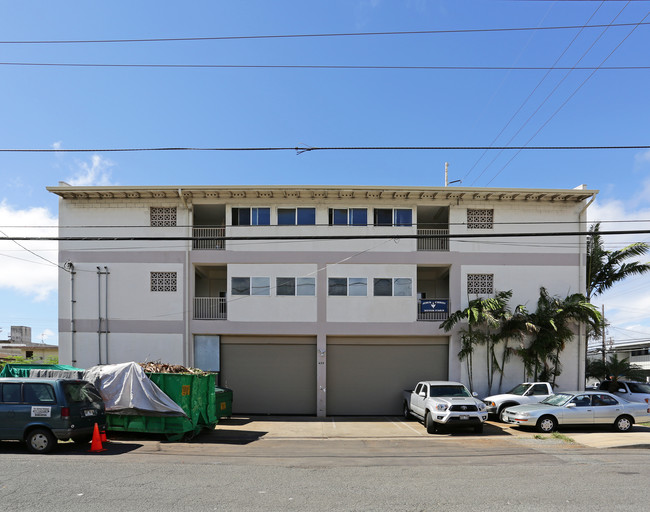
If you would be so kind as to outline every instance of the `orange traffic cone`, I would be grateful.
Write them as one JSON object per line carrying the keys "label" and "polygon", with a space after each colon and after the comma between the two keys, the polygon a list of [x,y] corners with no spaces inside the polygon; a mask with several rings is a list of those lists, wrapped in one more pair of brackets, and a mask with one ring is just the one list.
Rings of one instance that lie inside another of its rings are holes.
{"label": "orange traffic cone", "polygon": [[100,436],[102,443],[107,443],[109,442],[107,438],[107,436],[105,430],[101,430],[100,432]]}
{"label": "orange traffic cone", "polygon": [[94,428],[91,446],[89,452],[93,453],[94,452],[101,452],[105,450],[102,445],[101,437],[99,431],[98,425],[99,424],[95,423]]}

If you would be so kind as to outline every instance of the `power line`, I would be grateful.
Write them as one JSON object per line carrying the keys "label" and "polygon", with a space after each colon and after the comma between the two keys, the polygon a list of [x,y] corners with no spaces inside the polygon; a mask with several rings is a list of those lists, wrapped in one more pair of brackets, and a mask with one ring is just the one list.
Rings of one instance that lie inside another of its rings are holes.
{"label": "power line", "polygon": [[188,69],[324,69],[347,70],[434,70],[443,71],[447,70],[458,71],[509,71],[513,70],[524,71],[557,70],[613,70],[617,71],[626,70],[649,70],[650,66],[645,65],[641,66],[628,65],[614,66],[584,66],[576,67],[564,66],[560,67],[540,66],[448,66],[382,65],[281,65],[259,64],[255,65],[237,64],[129,64],[119,63],[115,64],[105,63],[53,63],[31,62],[0,62],[0,66],[45,67],[109,68],[165,68]]}
{"label": "power line", "polygon": [[[138,241],[203,241],[212,240],[235,241],[259,240],[340,240],[405,239],[423,239],[438,238],[449,239],[539,237],[588,236],[592,233],[588,231],[573,231],[569,232],[533,232],[511,233],[469,233],[425,235],[419,234],[402,234],[352,235],[299,235],[213,236],[206,237],[188,236],[171,236],[165,237],[157,236],[51,236],[28,237],[6,236],[0,237],[0,241]],[[600,235],[645,234],[650,234],[650,229],[643,230],[629,230],[601,231]]]}
{"label": "power line", "polygon": [[[90,40],[14,40],[0,41],[0,44],[92,44],[115,43],[180,42],[205,41],[236,40],[316,38],[341,37],[355,37],[409,35],[428,35],[447,34],[480,33],[516,32],[533,31],[566,30],[588,28],[601,28],[606,26],[623,27],[634,25],[634,23],[621,23],[613,25],[605,25],[597,24],[584,26],[576,25],[533,27],[513,27],[470,29],[457,29],[410,31],[360,32],[297,34],[219,36],[193,37],[155,38],[94,39]],[[642,23],[646,25],[650,23]]]}
{"label": "power line", "polygon": [[72,149],[50,148],[0,148],[0,152],[27,153],[72,153],[95,152],[144,152],[167,151],[231,151],[235,152],[242,151],[294,151],[299,154],[316,151],[373,151],[396,150],[402,151],[423,150],[444,150],[448,151],[455,150],[465,151],[474,150],[514,150],[518,151],[529,150],[616,150],[639,149],[650,149],[650,145],[631,145],[585,146],[361,146],[317,147],[304,146],[292,147],[160,147],[138,148],[98,148]]}

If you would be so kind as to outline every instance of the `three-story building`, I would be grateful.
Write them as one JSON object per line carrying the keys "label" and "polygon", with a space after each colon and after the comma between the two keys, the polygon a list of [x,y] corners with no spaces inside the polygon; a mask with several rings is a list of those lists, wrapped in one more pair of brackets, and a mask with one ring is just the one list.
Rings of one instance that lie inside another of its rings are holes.
{"label": "three-story building", "polygon": [[[447,187],[303,186],[75,187],[62,184],[47,189],[60,197],[60,238],[59,325],[60,361],[81,367],[128,361],[158,360],[219,372],[220,384],[235,390],[234,412],[327,415],[399,414],[401,391],[419,380],[466,380],[465,366],[459,359],[459,327],[447,334],[439,326],[449,313],[467,306],[468,300],[503,290],[513,290],[511,305],[525,304],[533,311],[541,285],[557,296],[584,291],[585,243],[579,232],[585,230],[586,208],[597,192],[580,188],[567,190],[501,189]],[[581,332],[563,354],[562,387],[581,388],[584,382],[585,336]],[[521,381],[524,369],[513,361],[505,385]],[[481,382],[481,356],[476,354],[474,382]]]}

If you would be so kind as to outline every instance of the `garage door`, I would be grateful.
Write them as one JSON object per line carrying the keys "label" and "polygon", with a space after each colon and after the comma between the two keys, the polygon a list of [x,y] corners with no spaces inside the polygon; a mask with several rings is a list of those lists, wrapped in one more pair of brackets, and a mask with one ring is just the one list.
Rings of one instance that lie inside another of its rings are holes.
{"label": "garage door", "polygon": [[240,414],[316,414],[316,337],[253,337],[221,336],[221,385],[233,389],[233,412]]}
{"label": "garage door", "polygon": [[419,380],[448,380],[448,338],[328,338],[327,359],[327,415],[399,415],[402,410],[402,391],[413,387]]}

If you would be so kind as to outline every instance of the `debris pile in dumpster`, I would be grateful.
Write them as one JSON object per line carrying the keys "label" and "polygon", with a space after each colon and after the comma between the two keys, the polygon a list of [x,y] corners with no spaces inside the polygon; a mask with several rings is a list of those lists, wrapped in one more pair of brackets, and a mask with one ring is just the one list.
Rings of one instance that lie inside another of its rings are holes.
{"label": "debris pile in dumpster", "polygon": [[156,362],[151,362],[139,363],[143,370],[147,373],[169,373],[205,375],[208,373],[196,368],[189,368],[184,366],[164,363],[158,361]]}

